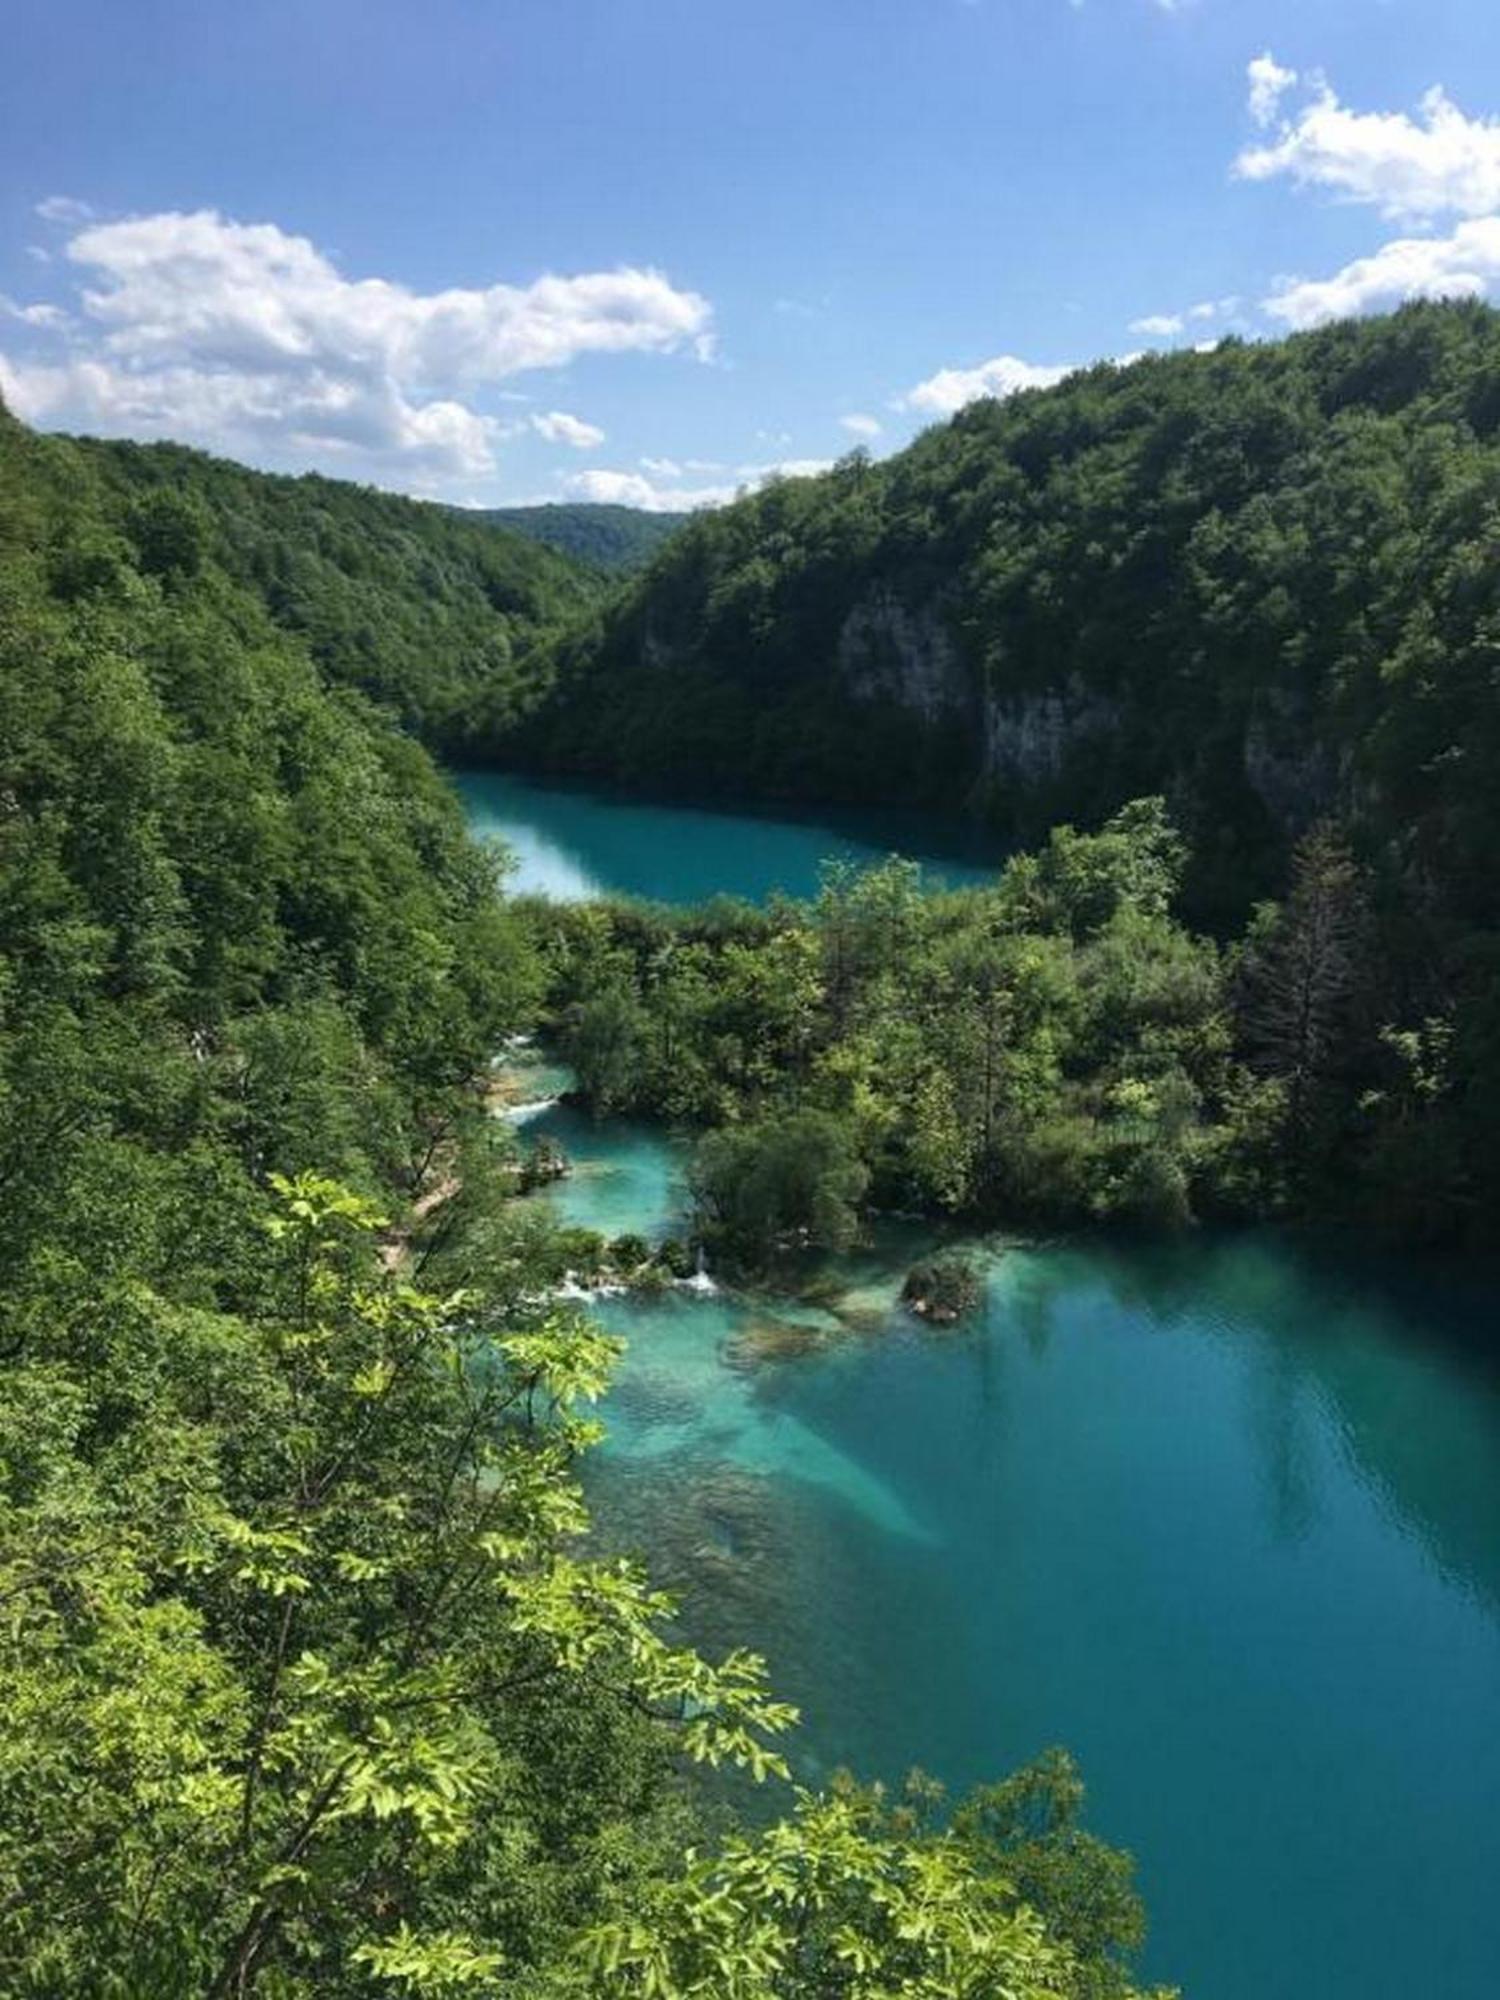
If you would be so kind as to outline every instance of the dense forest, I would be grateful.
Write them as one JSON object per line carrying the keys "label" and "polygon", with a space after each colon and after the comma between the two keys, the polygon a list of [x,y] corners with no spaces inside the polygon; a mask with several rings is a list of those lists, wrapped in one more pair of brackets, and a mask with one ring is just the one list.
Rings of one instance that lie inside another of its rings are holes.
{"label": "dense forest", "polygon": [[[1032,844],[1061,821],[1097,827],[1133,799],[1158,797],[1183,845],[1174,911],[1218,940],[1211,968],[1197,945],[1206,1031],[1228,1052],[1214,1079],[1204,1049],[1169,1098],[1232,1176],[1234,1209],[1359,1217],[1406,1234],[1482,1241],[1500,1185],[1500,919],[1491,860],[1500,838],[1500,567],[1500,313],[1469,303],[1423,306],[1258,347],[1238,343],[1086,371],[1054,388],[975,404],[879,466],[856,456],[822,478],[789,480],[690,522],[645,571],[538,650],[551,689],[501,748],[520,760],[670,790],[957,805]],[[1104,1073],[1076,1034],[1077,965],[1064,977],[1049,1038],[1096,1112]],[[943,942],[925,934],[886,968],[908,998],[944,979]],[[1048,1193],[1058,1182],[1029,1154],[1021,1184],[997,1163],[981,1177],[996,1197]],[[1005,934],[1022,928],[1002,903],[949,926]],[[1100,1211],[1093,1169],[1072,1176],[1064,1210]],[[880,1088],[898,1124],[917,1117],[911,1079]],[[1181,1170],[1216,1210],[1227,1189],[1202,1160]],[[1275,1171],[1246,1175],[1249,1138]],[[864,1169],[880,1182],[888,1162],[865,1149]],[[876,1067],[888,1078],[906,1074],[887,1048]],[[1160,1050],[1135,1070],[1176,1072]],[[636,1102],[662,1096],[637,1076]]]}
{"label": "dense forest", "polygon": [[1406,875],[1436,880],[1463,922],[1488,911],[1499,745],[1492,663],[1500,470],[1500,312],[1471,303],[1412,306],[1387,319],[1345,323],[1287,340],[1102,364],[1051,388],[973,404],[880,464],[853,455],[823,477],[789,479],[688,522],[641,575],[550,651],[555,683],[529,729],[497,749],[539,765],[705,796],[913,803],[976,815],[1017,838],[1035,840],[1062,818],[1095,825],[1131,797],[1161,793],[1191,846],[1190,906],[1225,921],[1283,885],[1290,844],[1318,817],[1334,813]]}
{"label": "dense forest", "polygon": [[484,511],[481,517],[554,549],[599,571],[626,573],[637,571],[650,561],[660,547],[690,516],[684,513],[650,512],[619,504],[577,502],[508,507]]}
{"label": "dense forest", "polygon": [[146,516],[155,507],[162,558],[174,536],[194,541],[227,576],[253,594],[276,627],[300,640],[326,680],[357,688],[390,708],[429,745],[456,756],[514,720],[533,701],[537,675],[530,658],[538,635],[561,624],[597,594],[600,580],[531,539],[495,526],[486,517],[312,475],[292,479],[261,473],[177,445],[75,440],[113,506],[146,534]]}
{"label": "dense forest", "polygon": [[1013,857],[994,887],[926,893],[916,865],[895,860],[871,871],[829,866],[818,899],[673,911],[623,903],[539,909],[552,1029],[589,1103],[705,1131],[692,1173],[700,1233],[720,1253],[750,1267],[810,1244],[846,1248],[872,1209],[948,1214],[990,1224],[1115,1222],[1168,1230],[1201,1218],[1337,1217],[1430,1236],[1465,1232],[1486,1146],[1483,1094],[1463,1090],[1451,1025],[1431,1018],[1408,1030],[1389,1020],[1361,873],[1335,830],[1319,826],[1298,848],[1287,898],[1261,907],[1245,936],[1226,946],[1188,930],[1175,911],[1187,851],[1158,798],[1133,801],[1094,835],[1059,826],[1043,849]]}
{"label": "dense forest", "polygon": [[[0,1308],[0,1987],[23,2000],[228,1995],[740,1996],[985,1993],[1123,2000],[1142,1923],[1126,1860],[1080,1831],[1077,1776],[1057,1754],[949,1809],[934,1788],[787,1790],[788,1711],[748,1653],[708,1662],[674,1642],[670,1606],[636,1567],[596,1552],[576,1475],[616,1347],[552,1294],[553,1247],[518,1185],[508,1126],[485,1113],[489,1059],[506,1036],[529,1027],[562,976],[556,942],[504,896],[449,792],[396,716],[433,728],[475,667],[407,651],[445,619],[484,640],[482,530],[321,482],[262,481],[187,454],[36,438],[0,411],[0,1170],[7,1228]],[[569,576],[495,538],[493,645],[567,596]],[[698,1765],[759,1777],[764,1807],[743,1827],[684,1775]]]}

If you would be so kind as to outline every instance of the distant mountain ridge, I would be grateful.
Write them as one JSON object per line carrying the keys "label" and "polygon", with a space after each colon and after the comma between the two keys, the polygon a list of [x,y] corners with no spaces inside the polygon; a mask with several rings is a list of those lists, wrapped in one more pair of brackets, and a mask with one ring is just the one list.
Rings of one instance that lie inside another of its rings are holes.
{"label": "distant mountain ridge", "polygon": [[548,503],[483,510],[479,516],[601,571],[627,574],[645,567],[665,541],[692,517],[686,512],[653,512],[612,503]]}

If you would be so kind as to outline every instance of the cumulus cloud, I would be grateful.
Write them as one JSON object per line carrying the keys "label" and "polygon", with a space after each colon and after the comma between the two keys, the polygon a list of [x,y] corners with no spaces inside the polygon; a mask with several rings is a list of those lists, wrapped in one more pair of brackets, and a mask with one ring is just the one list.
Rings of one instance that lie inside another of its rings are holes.
{"label": "cumulus cloud", "polygon": [[482,473],[493,469],[494,421],[451,399],[411,404],[389,383],[340,380],[321,373],[282,378],[178,366],[135,371],[103,360],[74,355],[57,364],[24,360],[8,363],[4,376],[6,400],[28,422],[110,435],[187,440],[275,463],[319,465],[333,469],[377,470],[424,485],[457,473]]}
{"label": "cumulus cloud", "polygon": [[568,476],[563,482],[564,491],[573,499],[624,505],[652,512],[678,512],[718,505],[734,497],[737,488],[733,485],[687,486],[669,483],[675,475],[669,474],[661,481],[642,472],[616,469],[593,468]]}
{"label": "cumulus cloud", "polygon": [[1151,314],[1130,322],[1130,330],[1153,339],[1170,339],[1182,335],[1191,325],[1198,326],[1217,320],[1234,322],[1241,315],[1242,301],[1237,295],[1220,299],[1199,301],[1178,312]]}
{"label": "cumulus cloud", "polygon": [[1452,235],[1442,238],[1411,238],[1394,241],[1323,280],[1284,280],[1264,303],[1267,313],[1292,328],[1302,328],[1421,296],[1483,295],[1500,277],[1500,217],[1488,217],[1461,224]]}
{"label": "cumulus cloud", "polygon": [[[210,211],[159,214],[83,227],[65,245],[80,278],[83,335],[63,359],[8,355],[7,395],[30,420],[146,437],[173,436],[269,462],[359,470],[420,484],[490,472],[500,428],[473,400],[516,373],[563,366],[585,354],[710,353],[713,315],[706,300],[653,270],[630,268],[423,294],[388,279],[347,279],[314,243],[271,224],[239,224]],[[534,419],[541,434],[584,447],[603,435],[562,411]]]}
{"label": "cumulus cloud", "polygon": [[733,477],[709,484],[684,484],[681,477],[696,462],[661,459],[642,459],[643,472],[595,467],[570,475],[562,482],[564,491],[573,499],[626,505],[652,512],[684,512],[722,505],[775,479],[814,476],[829,470],[834,461],[823,459],[784,460],[773,464],[747,464],[734,468]]}
{"label": "cumulus cloud", "polygon": [[[1299,188],[1321,190],[1430,231],[1440,216],[1459,218],[1448,235],[1413,233],[1390,241],[1325,278],[1282,277],[1262,304],[1267,316],[1293,329],[1392,306],[1419,296],[1482,296],[1500,283],[1500,120],[1467,117],[1439,86],[1422,97],[1419,114],[1351,111],[1321,79],[1307,79],[1314,93],[1293,116],[1282,118],[1271,141],[1242,151],[1234,165],[1240,178],[1259,182],[1283,177]],[[1251,111],[1264,126],[1277,121],[1282,96],[1300,80],[1267,55],[1250,64]]]}
{"label": "cumulus cloud", "polygon": [[576,449],[588,449],[603,443],[606,433],[600,428],[562,410],[531,416],[531,427],[549,442],[566,444]]}
{"label": "cumulus cloud", "polygon": [[1264,127],[1274,123],[1283,95],[1298,83],[1298,72],[1279,65],[1269,51],[1249,62],[1248,68],[1250,113],[1256,124]]}
{"label": "cumulus cloud", "polygon": [[966,404],[981,397],[1004,397],[1026,389],[1052,386],[1074,371],[1071,365],[1053,366],[1032,364],[1012,356],[1002,355],[968,369],[944,368],[914,387],[902,400],[902,406],[937,416],[950,416]]}
{"label": "cumulus cloud", "polygon": [[839,418],[840,425],[851,435],[862,440],[873,440],[882,434],[883,427],[877,419],[870,415],[856,412],[843,415]]}
{"label": "cumulus cloud", "polygon": [[[1234,171],[1242,178],[1258,182],[1286,176],[1297,186],[1326,189],[1345,200],[1377,206],[1387,217],[1410,220],[1449,214],[1478,217],[1500,210],[1500,120],[1468,118],[1438,86],[1422,97],[1418,118],[1402,113],[1362,113],[1347,108],[1325,84],[1293,119],[1284,122],[1271,143],[1246,148],[1237,158]],[[1251,108],[1265,107],[1267,124],[1274,118],[1281,87],[1272,97],[1263,78],[1258,84],[1252,63]]]}

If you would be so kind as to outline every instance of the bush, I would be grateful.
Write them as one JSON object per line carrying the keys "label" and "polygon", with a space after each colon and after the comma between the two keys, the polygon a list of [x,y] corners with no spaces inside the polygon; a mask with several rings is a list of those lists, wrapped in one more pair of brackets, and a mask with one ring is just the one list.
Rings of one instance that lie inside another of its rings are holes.
{"label": "bush", "polygon": [[844,1248],[858,1235],[858,1204],[868,1184],[868,1171],[858,1157],[854,1133],[846,1123],[828,1112],[804,1111],[711,1134],[700,1144],[690,1176],[704,1240],[721,1243],[733,1255],[756,1261],[777,1250],[797,1247]]}
{"label": "bush", "polygon": [[655,1263],[669,1276],[676,1279],[683,1279],[693,1274],[694,1260],[687,1247],[677,1238],[668,1238],[661,1243],[655,1254]]}

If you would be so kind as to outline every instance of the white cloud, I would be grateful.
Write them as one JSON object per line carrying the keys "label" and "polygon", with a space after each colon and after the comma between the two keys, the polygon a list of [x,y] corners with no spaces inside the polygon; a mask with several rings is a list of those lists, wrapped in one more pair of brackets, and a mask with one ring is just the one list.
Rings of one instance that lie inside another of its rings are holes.
{"label": "white cloud", "polygon": [[1264,303],[1266,313],[1295,329],[1421,296],[1482,295],[1500,278],[1500,215],[1465,222],[1448,238],[1406,238],[1388,243],[1372,255],[1352,262],[1326,281],[1284,280]]}
{"label": "white cloud", "polygon": [[15,413],[31,423],[111,435],[185,440],[278,463],[312,465],[354,473],[376,469],[423,487],[449,476],[492,471],[494,421],[448,398],[413,405],[388,383],[340,380],[322,373],[287,379],[176,366],[137,371],[98,358],[74,357],[58,365],[17,359],[6,367],[6,398]]}
{"label": "white cloud", "polygon": [[606,433],[598,427],[564,411],[554,411],[544,414],[534,414],[530,420],[532,428],[549,442],[565,444],[576,449],[590,449],[604,442]]}
{"label": "white cloud", "polygon": [[1298,72],[1278,65],[1268,50],[1248,63],[1250,113],[1256,124],[1265,128],[1275,121],[1282,97],[1298,82]]}
{"label": "white cloud", "polygon": [[737,489],[731,485],[689,487],[661,483],[643,473],[614,469],[594,468],[570,475],[563,482],[564,491],[573,499],[624,505],[652,512],[690,511],[704,507],[719,505],[733,498]]}
{"label": "white cloud", "polygon": [[1199,325],[1217,320],[1233,321],[1241,315],[1242,301],[1238,296],[1229,296],[1221,299],[1200,301],[1179,312],[1152,314],[1130,322],[1130,331],[1155,339],[1169,339],[1182,335],[1191,324]]}
{"label": "white cloud", "polygon": [[643,455],[639,462],[644,471],[656,478],[665,479],[680,479],[689,474],[721,474],[727,469],[721,462],[696,458],[678,459]]}
{"label": "white cloud", "polygon": [[564,491],[573,499],[625,505],[652,512],[682,512],[722,505],[777,478],[815,477],[831,469],[833,461],[824,459],[786,460],[771,464],[747,464],[735,468],[733,480],[694,485],[680,484],[683,474],[702,462],[642,459],[647,473],[594,467],[568,476],[562,483]]}
{"label": "white cloud", "polygon": [[[489,472],[501,427],[471,399],[526,370],[559,367],[584,354],[709,352],[712,315],[707,301],[651,270],[630,268],[423,294],[386,279],[349,280],[309,241],[270,224],[242,225],[205,212],[160,214],[82,228],[66,244],[67,257],[79,270],[86,337],[62,364],[11,354],[7,392],[19,414],[36,421],[145,437],[173,436],[274,464],[327,466],[422,484]],[[565,442],[592,445],[600,435],[562,411],[535,420]]]}
{"label": "white cloud", "polygon": [[840,416],[839,422],[843,429],[856,438],[867,440],[873,440],[882,434],[883,427],[877,419],[870,415],[862,413],[850,413]]}
{"label": "white cloud", "polygon": [[60,331],[69,324],[70,316],[62,309],[53,304],[37,303],[23,306],[5,295],[0,293],[0,318],[8,318],[31,327],[48,331]]}
{"label": "white cloud", "polygon": [[1234,164],[1239,177],[1260,182],[1286,175],[1298,186],[1326,188],[1346,200],[1374,205],[1391,218],[1428,219],[1447,213],[1478,218],[1500,209],[1500,121],[1467,118],[1438,86],[1422,97],[1419,120],[1402,113],[1359,113],[1346,108],[1325,84],[1292,121],[1284,122],[1273,143],[1244,150]]}
{"label": "white cloud", "polygon": [[[1260,182],[1284,176],[1299,188],[1325,189],[1346,201],[1378,207],[1385,216],[1410,220],[1420,231],[1445,214],[1458,218],[1449,235],[1413,234],[1389,242],[1324,279],[1279,278],[1262,306],[1268,316],[1291,328],[1303,328],[1423,296],[1482,296],[1500,283],[1500,119],[1469,119],[1438,86],[1425,94],[1416,119],[1404,113],[1365,113],[1349,110],[1320,78],[1307,78],[1314,94],[1295,116],[1282,120],[1272,142],[1242,151],[1234,167],[1239,177]],[[1275,121],[1282,95],[1298,80],[1265,55],[1250,66],[1252,112],[1263,125]],[[1239,301],[1221,301],[1219,310],[1231,318]]]}
{"label": "white cloud", "polygon": [[52,195],[35,204],[34,214],[49,222],[68,225],[77,225],[90,220],[96,211],[87,203],[65,195]]}
{"label": "white cloud", "polygon": [[1032,364],[1012,356],[999,356],[969,369],[942,369],[906,393],[901,406],[940,416],[951,415],[967,403],[982,397],[1004,397],[1025,389],[1052,386],[1074,371],[1071,365],[1051,366]]}

